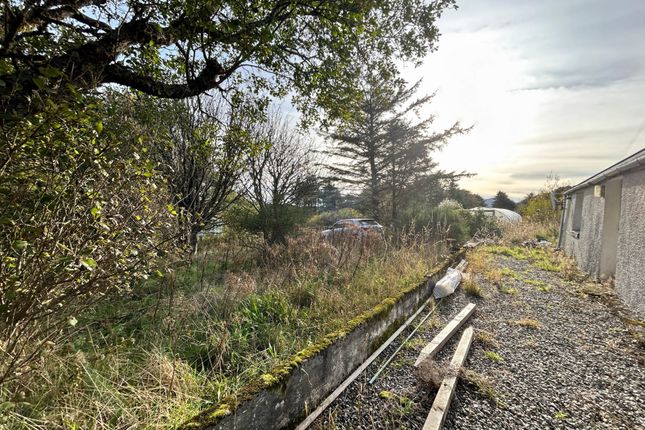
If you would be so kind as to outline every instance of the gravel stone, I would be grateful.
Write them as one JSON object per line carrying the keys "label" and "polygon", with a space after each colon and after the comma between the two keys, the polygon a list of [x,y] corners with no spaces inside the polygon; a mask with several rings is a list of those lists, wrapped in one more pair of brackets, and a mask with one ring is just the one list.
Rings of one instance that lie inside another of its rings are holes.
{"label": "gravel stone", "polygon": [[[421,328],[410,344],[402,349],[373,386],[368,384],[369,379],[412,329],[408,328],[335,401],[312,425],[311,429],[421,429],[433,402],[436,390],[419,380],[415,374],[413,364],[419,352],[460,309],[470,302],[478,304],[475,313],[464,327],[472,323],[477,333],[464,368],[482,376],[493,385],[496,402],[461,377],[443,429],[645,429],[645,351],[607,301],[595,296],[580,294],[580,285],[563,280],[557,274],[534,267],[530,263],[503,256],[494,256],[493,261],[500,268],[507,268],[519,275],[518,279],[504,277],[504,286],[516,288],[518,294],[505,294],[483,279],[477,279],[485,292],[484,298],[467,297],[461,289],[441,301],[435,313]],[[449,363],[460,336],[460,330],[435,357],[435,363],[445,366]],[[539,329],[518,325],[516,321],[524,317],[538,321]],[[493,335],[498,345],[484,343],[477,335],[482,330]],[[525,279],[543,282],[551,286],[550,291],[543,291]],[[496,363],[485,356],[485,351],[494,351],[503,358]],[[416,325],[426,313],[427,309],[412,325]]]}

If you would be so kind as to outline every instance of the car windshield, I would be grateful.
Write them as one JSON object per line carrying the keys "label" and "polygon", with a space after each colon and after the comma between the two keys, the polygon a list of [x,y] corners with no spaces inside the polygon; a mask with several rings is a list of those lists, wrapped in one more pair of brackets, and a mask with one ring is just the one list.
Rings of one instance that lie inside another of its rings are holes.
{"label": "car windshield", "polygon": [[364,227],[371,226],[378,226],[378,224],[375,220],[371,220],[367,219],[369,220],[359,220],[360,225]]}

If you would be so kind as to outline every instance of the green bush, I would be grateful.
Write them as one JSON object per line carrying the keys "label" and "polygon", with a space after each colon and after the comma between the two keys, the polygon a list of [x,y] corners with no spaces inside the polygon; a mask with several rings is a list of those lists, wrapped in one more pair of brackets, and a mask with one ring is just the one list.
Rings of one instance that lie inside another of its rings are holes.
{"label": "green bush", "polygon": [[3,128],[9,143],[0,149],[0,159],[5,160],[0,175],[0,254],[3,260],[0,269],[0,346],[0,384],[32,369],[31,362],[74,327],[85,307],[106,296],[128,289],[139,278],[147,277],[155,263],[172,248],[178,212],[170,204],[155,164],[146,153],[147,142],[139,135],[140,130],[119,114],[119,109],[100,100],[87,98],[80,103],[53,105],[38,115]]}
{"label": "green bush", "polygon": [[230,209],[225,216],[226,221],[233,229],[250,233],[260,233],[268,244],[284,243],[288,235],[294,231],[298,225],[304,221],[305,217],[305,209],[292,205],[266,205],[258,209],[245,202],[241,202]]}
{"label": "green bush", "polygon": [[445,201],[437,207],[422,209],[416,208],[406,211],[397,223],[399,228],[407,228],[417,232],[424,230],[430,230],[436,237],[450,240],[454,246],[459,246],[476,236],[499,236],[500,230],[495,219],[478,212],[472,212],[464,209],[455,201]]}
{"label": "green bush", "polygon": [[539,223],[558,223],[559,221],[560,212],[552,207],[551,199],[549,193],[544,192],[528,198],[518,206],[518,212],[524,217]]}
{"label": "green bush", "polygon": [[351,208],[343,208],[336,211],[327,211],[314,215],[307,220],[306,225],[310,227],[321,228],[328,227],[332,225],[337,221],[341,219],[358,218],[364,217],[361,213],[355,209]]}

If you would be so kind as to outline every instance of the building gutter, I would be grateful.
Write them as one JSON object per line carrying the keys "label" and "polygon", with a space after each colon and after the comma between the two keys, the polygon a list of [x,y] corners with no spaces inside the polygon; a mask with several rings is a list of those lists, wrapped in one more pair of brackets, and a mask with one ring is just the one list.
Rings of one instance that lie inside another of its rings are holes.
{"label": "building gutter", "polygon": [[608,179],[615,177],[624,172],[640,166],[645,166],[645,148],[629,157],[615,164],[593,176],[578,184],[566,191],[563,195],[569,195],[573,193],[589,186],[596,185]]}

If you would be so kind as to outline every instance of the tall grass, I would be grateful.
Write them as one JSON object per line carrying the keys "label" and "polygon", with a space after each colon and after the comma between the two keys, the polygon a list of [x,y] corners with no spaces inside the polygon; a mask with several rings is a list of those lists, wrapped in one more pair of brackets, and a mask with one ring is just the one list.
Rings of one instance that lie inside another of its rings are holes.
{"label": "tall grass", "polygon": [[316,232],[303,232],[283,246],[267,247],[253,237],[224,237],[202,242],[192,262],[138,286],[129,294],[77,315],[78,323],[67,335],[67,341],[53,348],[27,378],[19,378],[0,392],[0,427],[38,429],[98,429],[171,428],[256,380],[300,351],[316,343],[327,334],[340,329],[357,316],[423,279],[444,253],[444,244],[425,234],[405,234],[394,242],[372,238],[331,243],[321,240]]}

